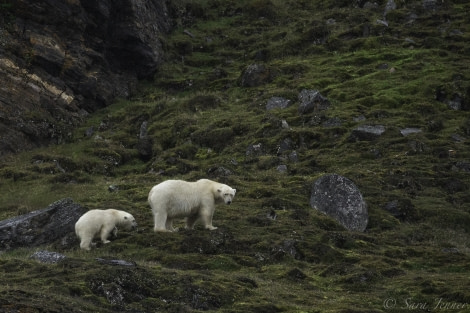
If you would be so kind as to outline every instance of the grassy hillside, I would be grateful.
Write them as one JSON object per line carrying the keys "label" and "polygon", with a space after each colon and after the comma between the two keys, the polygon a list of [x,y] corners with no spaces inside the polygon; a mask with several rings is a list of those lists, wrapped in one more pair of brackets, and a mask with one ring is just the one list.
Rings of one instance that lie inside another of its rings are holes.
{"label": "grassy hillside", "polygon": [[[166,38],[166,62],[153,81],[143,82],[133,100],[122,100],[90,116],[74,134],[74,141],[13,156],[0,164],[0,220],[45,207],[60,198],[70,197],[89,208],[114,208],[128,211],[136,217],[140,228],[134,233],[121,232],[113,242],[88,252],[54,246],[0,252],[0,306],[21,312],[193,312],[400,312],[408,310],[465,312],[470,307],[470,247],[470,163],[469,64],[470,5],[463,1],[396,1],[397,8],[384,14],[386,1],[377,1],[379,7],[361,8],[363,1],[328,1],[226,0],[192,1],[174,1],[175,30]],[[152,216],[146,200],[150,187],[166,179],[196,180],[203,177],[217,180],[238,189],[233,205],[217,207],[214,220],[217,231],[196,230],[162,234],[153,232]],[[326,173],[337,173],[352,179],[368,203],[369,225],[364,233],[348,232],[333,220],[308,207],[312,181]],[[298,95],[302,89],[317,89],[332,103],[328,109],[300,115]],[[257,87],[242,87],[240,76],[253,63],[266,65],[271,79]],[[69,258],[56,265],[41,264],[28,257],[39,248],[63,252]],[[386,131],[375,140],[355,140],[350,136],[359,125],[383,125]],[[147,120],[153,155],[147,160],[138,154],[140,127]],[[291,100],[291,107],[266,111],[266,101],[275,96]],[[136,268],[99,264],[95,258],[112,258],[136,262]],[[453,110],[448,104],[460,97],[463,110]],[[399,130],[418,127],[421,131],[404,137]],[[262,154],[247,153],[254,144],[261,144]],[[278,165],[287,165],[287,172],[279,172]],[[278,217],[274,220],[267,217],[273,210]],[[298,159],[288,158],[294,150]]]}

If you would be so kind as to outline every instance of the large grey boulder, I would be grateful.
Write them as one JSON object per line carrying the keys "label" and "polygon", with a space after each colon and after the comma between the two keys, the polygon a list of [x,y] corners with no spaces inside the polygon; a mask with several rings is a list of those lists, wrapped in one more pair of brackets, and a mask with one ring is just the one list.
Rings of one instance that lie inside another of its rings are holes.
{"label": "large grey boulder", "polygon": [[324,213],[336,220],[347,229],[351,231],[364,231],[368,223],[368,215],[367,206],[360,191],[352,181],[345,177],[335,174],[328,174],[321,177],[314,182],[311,195],[310,202],[311,207]]}
{"label": "large grey boulder", "polygon": [[20,247],[30,247],[54,243],[67,237],[69,234],[74,232],[74,226],[79,217],[85,213],[87,209],[76,203],[71,198],[66,198],[53,203],[46,208],[28,213],[27,214],[0,221],[0,250],[5,250]]}

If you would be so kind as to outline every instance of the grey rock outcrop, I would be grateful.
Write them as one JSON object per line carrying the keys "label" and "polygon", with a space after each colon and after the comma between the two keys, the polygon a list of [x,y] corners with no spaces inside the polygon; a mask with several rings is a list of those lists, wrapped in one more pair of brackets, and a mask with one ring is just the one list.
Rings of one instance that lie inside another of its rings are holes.
{"label": "grey rock outcrop", "polygon": [[76,203],[71,198],[66,198],[53,203],[46,208],[15,217],[6,220],[0,221],[0,250],[5,250],[20,247],[30,247],[53,243],[65,239],[69,234],[74,232],[74,226],[79,217],[85,213],[87,209]]}
{"label": "grey rock outcrop", "polygon": [[100,1],[17,0],[10,6],[2,7],[0,14],[0,117],[0,156],[52,143],[60,143],[70,138],[73,129],[85,115],[107,105],[117,97],[125,98],[131,95],[135,88],[138,79],[152,77],[162,60],[161,34],[170,30],[170,23],[165,0],[152,0],[144,2],[131,0],[115,1],[106,0]]}
{"label": "grey rock outcrop", "polygon": [[368,222],[368,215],[367,206],[360,191],[352,181],[345,177],[335,174],[328,174],[319,178],[314,182],[311,195],[310,202],[311,207],[324,213],[336,220],[347,229],[353,231],[358,231],[362,232],[366,229]]}

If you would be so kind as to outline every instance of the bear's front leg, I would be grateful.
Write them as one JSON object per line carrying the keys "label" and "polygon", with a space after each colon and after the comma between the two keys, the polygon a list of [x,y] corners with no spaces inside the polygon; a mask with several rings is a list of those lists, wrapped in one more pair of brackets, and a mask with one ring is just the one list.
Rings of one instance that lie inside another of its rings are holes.
{"label": "bear's front leg", "polygon": [[80,248],[84,250],[90,251],[91,249],[92,242],[92,238],[91,238],[87,236],[81,239]]}
{"label": "bear's front leg", "polygon": [[212,225],[213,210],[202,210],[200,218],[206,229],[212,230],[216,230],[217,228]]}
{"label": "bear's front leg", "polygon": [[117,232],[117,229],[114,225],[112,228],[104,226],[103,226],[100,233],[100,238],[103,244],[106,244],[110,242],[108,239],[108,236],[112,233],[110,232],[114,232],[115,227]]}

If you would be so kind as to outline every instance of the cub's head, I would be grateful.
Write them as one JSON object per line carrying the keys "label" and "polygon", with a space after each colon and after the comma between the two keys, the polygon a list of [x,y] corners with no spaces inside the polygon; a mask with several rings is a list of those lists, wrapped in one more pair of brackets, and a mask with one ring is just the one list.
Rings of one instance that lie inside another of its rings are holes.
{"label": "cub's head", "polygon": [[231,204],[236,192],[236,189],[232,189],[232,188],[226,185],[222,185],[218,187],[217,191],[219,195],[220,198],[223,199],[224,203],[227,204]]}
{"label": "cub's head", "polygon": [[127,230],[134,230],[137,228],[137,224],[135,219],[132,215],[128,213],[124,213],[122,216],[121,225],[122,226]]}

